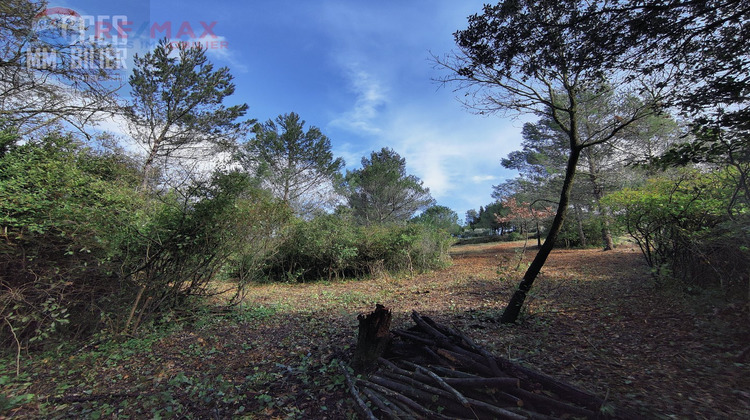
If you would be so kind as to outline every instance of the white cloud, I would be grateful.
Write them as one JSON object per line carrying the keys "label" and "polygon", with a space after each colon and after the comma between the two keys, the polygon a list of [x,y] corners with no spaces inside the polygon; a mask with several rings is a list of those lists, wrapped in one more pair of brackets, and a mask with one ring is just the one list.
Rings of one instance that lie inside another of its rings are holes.
{"label": "white cloud", "polygon": [[478,175],[471,177],[471,179],[474,183],[480,183],[488,181],[493,181],[497,179],[498,179],[498,177],[493,175]]}
{"label": "white cloud", "polygon": [[330,124],[336,126],[353,131],[361,132],[373,135],[381,133],[381,129],[377,124],[377,118],[381,109],[388,104],[387,89],[383,87],[382,83],[372,74],[365,71],[355,64],[350,64],[346,72],[346,78],[349,79],[351,91],[355,94],[356,98],[352,108],[333,120]]}
{"label": "white cloud", "polygon": [[199,39],[205,46],[207,56],[214,62],[225,63],[230,68],[232,72],[244,73],[248,71],[248,67],[240,58],[237,53],[237,49],[233,47],[232,43],[223,35],[218,35],[214,37],[207,37],[203,39]]}
{"label": "white cloud", "polygon": [[[519,123],[495,117],[484,117],[464,112],[456,102],[445,107],[445,102],[434,103],[393,105],[380,119],[383,123],[380,131],[369,145],[371,151],[389,146],[406,159],[408,173],[419,176],[439,204],[447,205],[462,215],[466,210],[484,205],[491,201],[492,186],[501,183],[503,179],[515,176],[513,172],[501,167],[500,159],[519,147],[521,128]],[[355,161],[346,160],[350,163],[359,163]]]}

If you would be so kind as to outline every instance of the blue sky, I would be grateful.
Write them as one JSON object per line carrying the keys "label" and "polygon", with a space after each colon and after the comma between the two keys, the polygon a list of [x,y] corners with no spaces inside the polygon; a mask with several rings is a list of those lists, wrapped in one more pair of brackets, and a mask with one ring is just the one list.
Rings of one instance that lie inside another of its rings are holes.
{"label": "blue sky", "polygon": [[148,31],[137,32],[144,25],[171,23],[173,38],[182,27],[184,35],[190,29],[201,40],[216,42],[219,47],[208,49],[209,58],[218,66],[228,66],[235,77],[236,91],[229,104],[246,102],[249,106],[248,116],[263,121],[291,111],[298,113],[308,124],[319,127],[331,140],[334,154],[346,160],[348,169],[359,168],[361,158],[383,147],[391,147],[406,159],[408,172],[422,179],[438,203],[454,209],[462,220],[466,210],[491,202],[492,186],[516,175],[500,166],[500,159],[519,147],[523,120],[471,114],[456,98],[463,92],[454,92],[452,86],[442,87],[433,80],[447,73],[435,67],[430,54],[442,55],[454,49],[453,32],[467,27],[467,16],[481,11],[482,1],[428,0],[394,1],[245,1],[127,1],[53,0],[48,6],[70,7],[83,15],[126,15],[132,23],[130,56],[139,49],[137,40],[150,40]]}

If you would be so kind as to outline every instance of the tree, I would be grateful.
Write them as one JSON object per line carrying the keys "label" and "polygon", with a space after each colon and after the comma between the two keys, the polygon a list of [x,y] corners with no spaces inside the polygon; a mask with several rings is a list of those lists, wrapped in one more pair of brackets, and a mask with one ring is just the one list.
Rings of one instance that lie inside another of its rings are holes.
{"label": "tree", "polygon": [[268,120],[265,124],[256,124],[253,130],[255,138],[245,144],[239,154],[240,161],[246,170],[255,172],[256,177],[270,189],[275,196],[291,207],[300,215],[309,215],[315,210],[332,204],[337,198],[333,191],[333,182],[345,164],[342,158],[333,158],[330,140],[315,126],[304,130],[305,121],[300,119],[299,114],[291,113],[278,116],[275,121]]}
{"label": "tree", "polygon": [[494,187],[493,198],[503,202],[512,199],[523,202],[543,201],[549,203],[556,202],[564,177],[567,160],[568,141],[565,133],[557,129],[554,122],[549,118],[543,118],[535,123],[525,123],[522,130],[522,149],[509,153],[507,157],[501,160],[501,164],[504,168],[517,170],[519,174],[516,179]]}
{"label": "tree", "polygon": [[745,0],[712,0],[702,1],[680,0],[659,0],[649,1],[632,0],[599,7],[596,11],[585,16],[579,24],[590,27],[594,21],[610,26],[611,31],[598,33],[591,41],[605,57],[627,56],[627,60],[609,60],[608,67],[617,70],[637,71],[643,73],[670,72],[673,76],[669,85],[669,104],[680,111],[690,122],[695,136],[674,146],[662,159],[661,164],[681,165],[692,162],[709,162],[732,166],[737,170],[736,193],[746,203],[750,203],[750,114],[750,80],[747,75],[750,64],[750,34],[746,28],[750,20],[750,6]]}
{"label": "tree", "polygon": [[429,189],[423,186],[423,182],[417,177],[406,173],[406,161],[390,148],[383,148],[379,151],[371,153],[370,158],[362,157],[362,168],[352,171],[347,171],[344,181],[344,188],[350,206],[353,210],[355,218],[361,223],[366,225],[396,222],[403,222],[410,219],[417,211],[424,209],[433,204],[433,200],[429,193]]}
{"label": "tree", "polygon": [[[80,17],[67,16],[74,24],[66,23],[52,15],[45,13],[46,3],[42,1],[26,0],[8,0],[0,4],[0,129],[11,127],[17,130],[18,138],[26,138],[38,130],[51,127],[64,122],[82,131],[84,126],[110,114],[114,110],[116,92],[121,85],[113,82],[120,64],[114,49],[103,42],[80,39],[78,24],[82,24]],[[91,59],[86,61],[86,65],[75,64],[83,49]]]}
{"label": "tree", "polygon": [[541,246],[540,239],[541,241],[540,222],[553,215],[551,211],[545,207],[540,205],[535,209],[533,204],[524,202],[519,204],[515,198],[511,198],[501,204],[505,214],[494,213],[494,217],[498,224],[511,224],[519,229],[525,236],[528,242],[528,233],[531,227],[530,225],[534,222],[537,233],[538,245]]}
{"label": "tree", "polygon": [[[579,229],[577,234],[580,244],[586,246],[586,238],[582,224],[585,213],[597,217],[605,250],[613,248],[607,209],[601,205],[601,200],[607,193],[619,189],[627,183],[643,177],[642,165],[633,166],[644,163],[667,148],[676,136],[676,123],[665,114],[649,116],[631,124],[609,142],[588,147],[582,152],[577,172],[583,176],[578,179],[571,193],[571,202]],[[547,116],[534,123],[526,123],[523,128],[522,150],[512,152],[500,162],[504,167],[517,170],[520,176],[510,184],[506,183],[495,187],[494,197],[501,200],[514,197],[521,201],[554,203],[563,181],[567,155],[567,135]],[[618,117],[616,110],[622,106],[612,102],[614,98],[604,96],[594,108],[595,112],[582,115],[584,137],[590,137],[601,128],[602,123]],[[589,111],[588,107],[578,112]]]}
{"label": "tree", "polygon": [[144,223],[144,204],[133,188],[137,183],[137,169],[121,156],[88,148],[71,136],[53,133],[41,139],[35,139],[10,147],[0,158],[0,190],[3,198],[0,202],[0,264],[3,268],[0,280],[3,290],[0,294],[0,348],[13,339],[18,347],[38,345],[54,334],[65,332],[77,335],[86,331],[121,308],[121,304],[132,305],[133,286],[119,275],[128,268],[128,250],[119,247],[133,228]]}
{"label": "tree", "polygon": [[[127,113],[133,137],[146,148],[147,154],[143,168],[142,188],[148,186],[156,161],[174,156],[179,152],[195,151],[210,146],[230,146],[241,135],[249,122],[236,122],[239,118],[245,115],[248,105],[244,104],[226,107],[222,104],[225,98],[233,94],[235,89],[229,69],[225,67],[215,70],[207,58],[203,48],[170,43],[166,39],[159,42],[154,50],[134,59],[134,69],[129,81],[132,91],[133,102]],[[179,157],[190,157],[186,152]]]}
{"label": "tree", "polygon": [[445,206],[439,205],[434,205],[429,207],[422,213],[412,219],[415,222],[438,228],[452,234],[458,234],[460,231],[460,227],[458,224],[458,215],[456,212]]}
{"label": "tree", "polygon": [[491,230],[492,234],[498,234],[498,231],[502,229],[505,224],[498,222],[495,216],[497,214],[505,214],[507,211],[500,202],[495,202],[484,206],[480,206],[480,210],[477,216],[477,220],[474,225],[476,227]]}
{"label": "tree", "polygon": [[443,81],[459,83],[459,89],[467,89],[468,106],[481,112],[497,112],[502,111],[529,112],[551,118],[566,135],[568,153],[565,173],[556,214],[547,237],[501,317],[501,322],[516,322],[525,298],[551,251],[566,215],[576,170],[581,154],[586,148],[609,141],[629,125],[655,112],[658,101],[658,91],[646,85],[629,95],[642,98],[640,103],[606,122],[599,131],[586,135],[582,129],[582,119],[587,113],[582,110],[595,104],[599,97],[628,87],[635,88],[631,74],[624,71],[608,73],[606,65],[616,57],[599,55],[601,47],[590,41],[591,37],[611,29],[592,19],[586,21],[587,25],[577,25],[591,9],[575,0],[554,1],[508,0],[495,5],[485,5],[483,15],[474,15],[469,18],[469,27],[454,34],[460,52],[443,59],[438,59],[438,63],[453,73]]}
{"label": "tree", "polygon": [[476,224],[479,222],[479,216],[478,212],[474,209],[471,209],[466,212],[465,217],[465,223],[470,229],[474,229]]}

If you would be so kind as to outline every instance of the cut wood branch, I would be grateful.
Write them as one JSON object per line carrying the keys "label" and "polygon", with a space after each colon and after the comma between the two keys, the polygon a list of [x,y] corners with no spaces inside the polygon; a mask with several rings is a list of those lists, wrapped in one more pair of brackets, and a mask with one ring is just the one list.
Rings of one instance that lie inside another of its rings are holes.
{"label": "cut wood branch", "polygon": [[345,366],[340,362],[339,366],[344,375],[348,388],[350,393],[354,399],[361,415],[369,420],[377,420],[373,413],[362,399],[346,366]]}
{"label": "cut wood branch", "polygon": [[[475,343],[472,339],[454,328],[441,325],[415,311],[410,314],[416,325],[408,330],[395,330],[392,336],[387,327],[390,323],[390,311],[378,304],[375,312],[368,317],[360,316],[360,333],[355,361],[363,367],[359,346],[368,346],[363,351],[372,366],[364,370],[372,373],[369,377],[355,380],[358,388],[351,384],[350,391],[356,399],[362,393],[373,408],[371,413],[380,418],[497,418],[517,420],[524,419],[578,418],[597,419],[637,419],[641,416],[608,407],[602,410],[605,400],[569,384],[506,359],[495,356]],[[373,342],[375,349],[382,344],[381,338],[386,340],[384,352],[372,352]]]}

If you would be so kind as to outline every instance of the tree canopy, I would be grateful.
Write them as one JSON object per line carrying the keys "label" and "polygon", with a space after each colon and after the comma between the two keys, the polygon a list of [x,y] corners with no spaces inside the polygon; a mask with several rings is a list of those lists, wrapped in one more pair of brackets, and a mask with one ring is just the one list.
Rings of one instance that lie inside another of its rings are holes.
{"label": "tree canopy", "polygon": [[421,223],[441,229],[452,234],[457,234],[460,230],[458,223],[459,218],[457,213],[446,206],[438,205],[434,205],[429,207],[419,215],[413,218],[412,220],[417,223]]}
{"label": "tree canopy", "polygon": [[372,152],[369,158],[363,157],[361,162],[363,168],[347,172],[344,182],[345,194],[357,220],[364,224],[377,224],[393,222],[403,222],[411,218],[416,212],[433,204],[433,200],[428,190],[419,178],[406,172],[406,160],[391,149],[383,147],[380,151]]}
{"label": "tree canopy", "polygon": [[258,179],[271,190],[274,195],[293,208],[297,214],[308,215],[315,211],[330,207],[337,201],[338,197],[333,190],[335,179],[343,168],[345,163],[343,159],[333,157],[330,140],[315,126],[310,127],[305,131],[305,122],[294,112],[276,117],[275,121],[269,120],[262,124],[256,124],[252,130],[255,135],[253,139],[244,144],[239,154],[240,161],[246,170],[253,172]]}
{"label": "tree canopy", "polygon": [[[547,237],[502,316],[502,322],[515,322],[526,296],[551,251],[566,215],[578,162],[584,149],[610,141],[628,126],[656,112],[659,104],[659,89],[640,80],[634,80],[626,70],[610,71],[608,66],[617,54],[602,54],[602,47],[591,39],[610,29],[594,19],[583,19],[597,7],[572,0],[554,1],[509,0],[484,7],[483,14],[469,17],[469,27],[453,34],[460,51],[437,62],[453,73],[443,81],[458,83],[459,89],[467,90],[468,106],[481,112],[528,112],[547,117],[564,133],[567,145],[566,167],[556,213]],[[604,99],[626,90],[639,101],[624,109],[610,109],[597,112],[601,125],[594,131],[586,130],[586,120]]]}
{"label": "tree canopy", "polygon": [[154,50],[134,59],[135,67],[129,81],[132,91],[133,103],[126,112],[134,139],[144,146],[147,154],[144,165],[143,186],[148,184],[155,163],[161,159],[167,159],[182,151],[181,157],[197,157],[189,153],[217,146],[227,148],[241,135],[248,122],[237,121],[247,112],[247,104],[225,107],[222,102],[236,90],[232,82],[233,78],[226,67],[216,70],[208,60],[204,48],[174,44],[165,39],[160,41]]}

